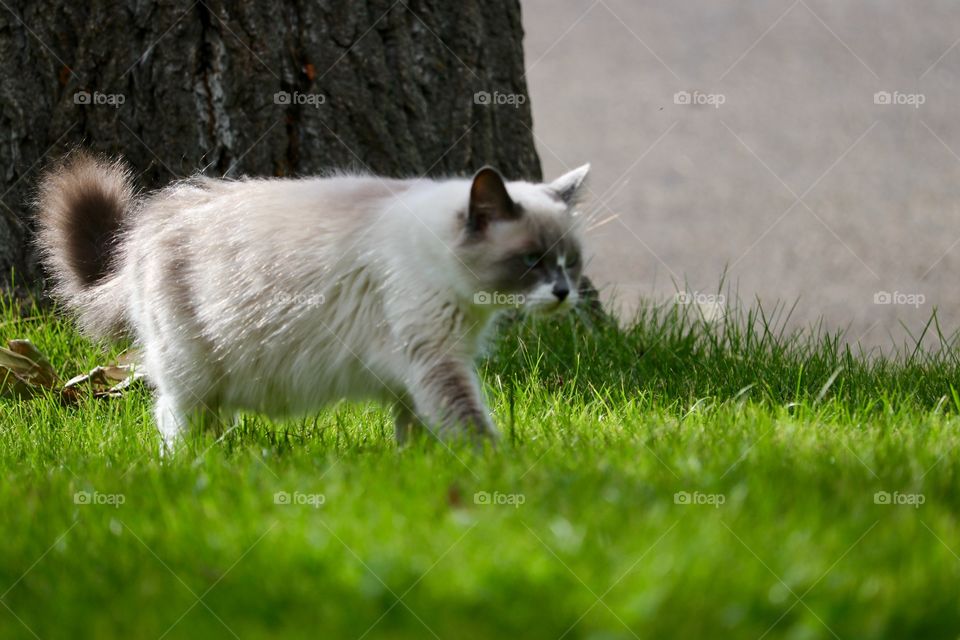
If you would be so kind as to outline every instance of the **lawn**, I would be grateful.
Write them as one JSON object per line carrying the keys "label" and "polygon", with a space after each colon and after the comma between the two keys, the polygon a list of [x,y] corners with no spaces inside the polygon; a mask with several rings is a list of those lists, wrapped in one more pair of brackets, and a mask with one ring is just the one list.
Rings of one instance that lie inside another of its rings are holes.
{"label": "lawn", "polygon": [[[489,400],[504,436],[497,451],[419,443],[398,451],[388,411],[376,405],[341,405],[309,420],[277,424],[250,415],[222,439],[198,438],[173,456],[160,460],[146,389],[108,400],[89,398],[65,405],[53,394],[28,400],[0,399],[0,638],[546,638],[956,638],[960,632],[960,394],[960,367],[945,338],[940,353],[860,354],[825,332],[784,332],[785,310],[731,312],[719,323],[705,323],[689,307],[645,308],[628,328],[591,316],[509,322],[481,367]],[[67,377],[116,357],[79,337],[68,323],[30,305],[3,301],[1,338],[30,338]]]}

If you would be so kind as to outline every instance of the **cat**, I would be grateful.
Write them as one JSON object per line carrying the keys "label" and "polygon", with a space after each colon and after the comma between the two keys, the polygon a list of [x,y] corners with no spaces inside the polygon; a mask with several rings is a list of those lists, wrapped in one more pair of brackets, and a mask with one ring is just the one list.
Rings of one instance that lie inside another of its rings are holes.
{"label": "cat", "polygon": [[493,167],[482,168],[470,179],[390,179],[367,175],[228,180],[199,177],[182,180],[147,196],[136,192],[128,166],[76,151],[42,178],[36,203],[38,250],[53,279],[53,297],[75,315],[83,332],[97,340],[131,336],[142,351],[144,372],[155,391],[155,419],[165,446],[172,449],[193,426],[215,424],[238,411],[254,411],[276,418],[303,416],[343,399],[373,399],[394,405],[396,438],[401,443],[425,429],[438,438],[495,441],[497,433],[483,399],[474,363],[499,312],[516,307],[543,314],[567,310],[577,304],[584,254],[576,207],[590,168],[587,164],[549,183],[506,182]]}

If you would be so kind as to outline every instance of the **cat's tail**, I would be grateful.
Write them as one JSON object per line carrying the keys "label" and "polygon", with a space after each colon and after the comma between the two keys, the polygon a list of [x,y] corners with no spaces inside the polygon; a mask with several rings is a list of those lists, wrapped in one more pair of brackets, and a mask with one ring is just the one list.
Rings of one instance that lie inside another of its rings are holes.
{"label": "cat's tail", "polygon": [[118,337],[126,332],[125,312],[127,296],[121,268],[121,243],[126,219],[137,202],[130,170],[119,161],[109,162],[81,152],[74,152],[46,174],[41,182],[36,203],[37,239],[43,264],[54,280],[52,292],[55,299],[76,315],[82,330],[91,337],[100,338]]}

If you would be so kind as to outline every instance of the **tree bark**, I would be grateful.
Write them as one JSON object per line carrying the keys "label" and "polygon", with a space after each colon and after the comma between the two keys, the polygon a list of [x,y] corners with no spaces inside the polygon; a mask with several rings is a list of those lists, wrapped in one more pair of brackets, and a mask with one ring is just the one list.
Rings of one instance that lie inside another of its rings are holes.
{"label": "tree bark", "polygon": [[94,0],[90,2],[7,0],[0,8],[0,193],[0,268],[14,271],[19,285],[33,285],[41,275],[31,246],[30,199],[43,167],[76,145],[126,159],[138,173],[140,187],[154,188],[199,171],[212,176],[270,175],[285,176],[307,175],[335,168],[357,169],[395,177],[468,174],[485,164],[495,165],[510,178],[540,179],[540,167],[534,144],[524,68],[519,0],[293,0],[278,2],[246,0]]}

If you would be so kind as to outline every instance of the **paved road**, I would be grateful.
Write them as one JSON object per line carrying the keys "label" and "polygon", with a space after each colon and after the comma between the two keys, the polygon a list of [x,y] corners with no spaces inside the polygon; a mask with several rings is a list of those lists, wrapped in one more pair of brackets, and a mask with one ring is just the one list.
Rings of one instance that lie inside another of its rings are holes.
{"label": "paved road", "polygon": [[540,151],[548,176],[588,160],[595,165],[591,204],[597,218],[587,237],[594,254],[588,270],[629,311],[640,298],[670,301],[678,289],[708,303],[724,272],[743,300],[799,302],[793,322],[806,325],[822,317],[827,328],[847,330],[847,340],[869,346],[901,344],[910,332],[919,332],[936,306],[944,330],[960,329],[960,109],[960,3],[939,0],[918,3],[889,0],[765,0],[749,1],[523,0],[528,74]]}

